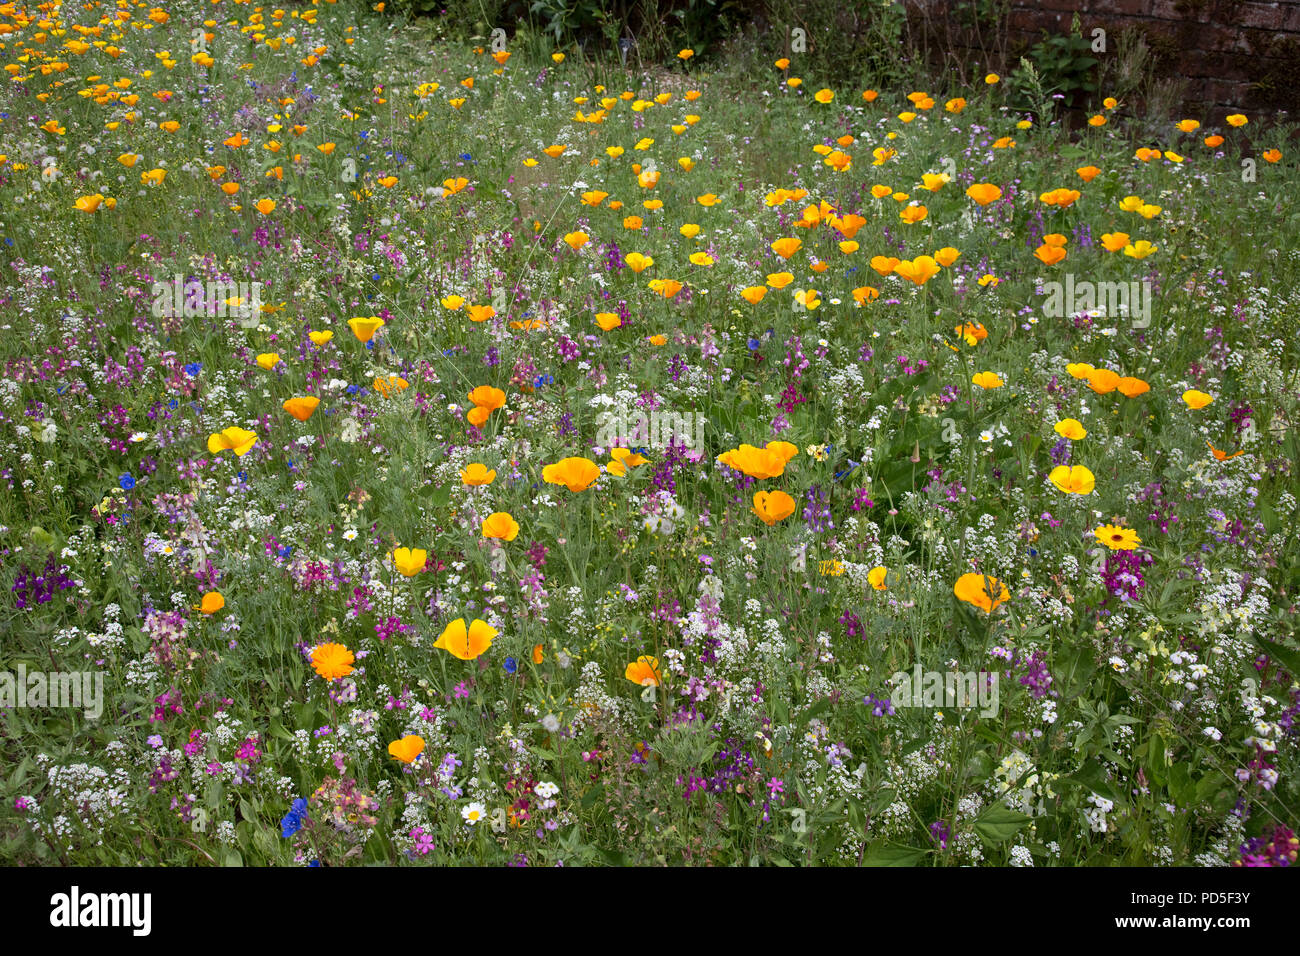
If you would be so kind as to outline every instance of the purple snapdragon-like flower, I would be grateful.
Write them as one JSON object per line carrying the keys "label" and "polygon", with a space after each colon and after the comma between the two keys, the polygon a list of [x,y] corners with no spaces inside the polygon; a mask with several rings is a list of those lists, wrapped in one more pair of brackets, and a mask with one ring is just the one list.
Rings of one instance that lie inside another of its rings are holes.
{"label": "purple snapdragon-like flower", "polygon": [[18,610],[24,610],[36,605],[50,603],[55,593],[75,587],[76,582],[67,575],[67,567],[58,563],[52,552],[47,558],[39,573],[33,571],[26,565],[21,565],[11,590],[15,595],[15,605]]}
{"label": "purple snapdragon-like flower", "polygon": [[1300,840],[1291,829],[1279,824],[1270,833],[1252,838],[1240,847],[1240,859],[1234,862],[1233,866],[1248,867],[1287,867],[1295,865],[1300,854]]}

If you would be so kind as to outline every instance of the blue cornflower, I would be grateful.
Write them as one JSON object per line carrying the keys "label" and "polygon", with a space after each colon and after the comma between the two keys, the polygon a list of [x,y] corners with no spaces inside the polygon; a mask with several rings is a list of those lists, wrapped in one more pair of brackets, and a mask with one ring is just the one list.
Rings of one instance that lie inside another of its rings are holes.
{"label": "blue cornflower", "polygon": [[514,657],[507,657],[504,662],[503,666],[507,673],[514,674],[517,669],[517,663]]}
{"label": "blue cornflower", "polygon": [[761,346],[761,342],[757,339],[752,337],[747,340],[747,346],[750,351],[756,351]]}
{"label": "blue cornflower", "polygon": [[472,162],[472,157],[470,153],[467,152],[460,154],[459,158],[464,161],[468,162]]}
{"label": "blue cornflower", "polygon": [[184,366],[184,371],[191,377],[197,377],[202,368],[202,362],[194,362]]}
{"label": "blue cornflower", "polygon": [[132,490],[135,486],[136,482],[132,475],[128,472],[123,474],[119,478],[119,484],[122,489],[128,491]]}

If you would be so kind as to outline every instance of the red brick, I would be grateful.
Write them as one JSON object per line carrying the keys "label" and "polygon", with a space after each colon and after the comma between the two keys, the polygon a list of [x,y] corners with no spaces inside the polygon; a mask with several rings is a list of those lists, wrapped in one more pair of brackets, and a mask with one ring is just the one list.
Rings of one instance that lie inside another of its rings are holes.
{"label": "red brick", "polygon": [[1202,27],[1193,34],[1192,49],[1205,50],[1227,51],[1258,54],[1264,51],[1272,37],[1263,31],[1247,30],[1230,26],[1211,25]]}
{"label": "red brick", "polygon": [[[1259,90],[1253,85],[1293,61],[1300,39],[1300,0],[1035,0],[1012,0],[1004,29],[1010,51],[1017,54],[1042,39],[1044,32],[1057,36],[1069,30],[1074,12],[1079,12],[1082,34],[1088,38],[1095,27],[1105,28],[1110,41],[1126,28],[1136,28],[1149,37],[1161,54],[1161,67],[1167,74],[1188,80],[1188,105],[1221,112],[1244,111],[1248,102],[1260,110],[1286,106],[1294,90]],[[946,5],[938,15],[940,26],[948,12]],[[929,21],[934,27],[936,14],[932,5]],[[909,5],[926,0],[905,0]]]}
{"label": "red brick", "polygon": [[1206,105],[1238,105],[1244,101],[1245,87],[1249,84],[1219,79],[1210,79],[1205,82],[1204,100]]}
{"label": "red brick", "polygon": [[1259,58],[1225,52],[1198,52],[1194,55],[1185,56],[1180,64],[1186,75],[1245,81],[1257,74]]}
{"label": "red brick", "polygon": [[1199,19],[1196,15],[1198,11],[1185,5],[1181,5],[1175,0],[1151,0],[1146,13],[1153,18],[1167,20],[1192,20]]}
{"label": "red brick", "polygon": [[1104,15],[1112,17],[1145,17],[1149,15],[1150,0],[1110,0],[1110,2],[1092,4],[1089,12],[1094,15]]}
{"label": "red brick", "polygon": [[1079,0],[1038,0],[1040,1],[1029,5],[1019,5],[1015,8],[1044,11],[1060,11],[1072,15],[1074,11],[1079,10],[1080,6]]}
{"label": "red brick", "polygon": [[1040,29],[1042,22],[1041,16],[1035,12],[1025,11],[1014,11],[1009,14],[1006,22],[1008,30],[1012,31],[1035,32]]}
{"label": "red brick", "polygon": [[1267,3],[1246,2],[1241,4],[1234,9],[1232,20],[1237,25],[1274,31],[1282,30],[1287,17],[1285,8],[1277,2]]}

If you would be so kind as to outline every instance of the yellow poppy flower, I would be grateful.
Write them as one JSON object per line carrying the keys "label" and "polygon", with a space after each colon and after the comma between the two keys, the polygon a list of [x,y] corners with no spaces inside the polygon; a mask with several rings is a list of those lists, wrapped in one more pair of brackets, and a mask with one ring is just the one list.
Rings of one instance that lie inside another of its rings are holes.
{"label": "yellow poppy flower", "polygon": [[464,618],[459,618],[447,625],[437,641],[433,646],[447,651],[460,660],[475,660],[489,649],[493,639],[499,632],[483,621],[476,619],[467,626]]}
{"label": "yellow poppy flower", "polygon": [[1049,476],[1049,480],[1061,491],[1072,494],[1086,495],[1091,494],[1095,487],[1095,477],[1089,469],[1081,465],[1071,466],[1060,465],[1053,469]]}
{"label": "yellow poppy flower", "polygon": [[424,570],[427,562],[428,554],[425,549],[412,549],[408,547],[401,547],[394,550],[390,556],[395,568],[405,577],[412,577]]}
{"label": "yellow poppy flower", "polygon": [[208,451],[214,455],[226,450],[233,450],[237,456],[241,457],[249,451],[257,442],[258,438],[255,432],[236,427],[230,427],[221,432],[210,435],[207,445]]}

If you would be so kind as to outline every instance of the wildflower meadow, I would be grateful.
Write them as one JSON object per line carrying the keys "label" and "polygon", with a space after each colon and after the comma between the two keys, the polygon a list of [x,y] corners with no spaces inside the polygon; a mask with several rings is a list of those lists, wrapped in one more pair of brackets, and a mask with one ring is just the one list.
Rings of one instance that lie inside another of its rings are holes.
{"label": "wildflower meadow", "polygon": [[550,33],[479,24],[446,38],[424,19],[360,0],[259,6],[238,0],[14,2],[0,9],[0,861],[39,866],[1288,866],[1300,847],[1297,459],[1300,446],[1300,193],[1295,126],[1281,115],[1153,114],[1103,86],[1075,113],[1035,74],[847,76],[805,68],[797,50],[741,57],[686,47],[654,64]]}

